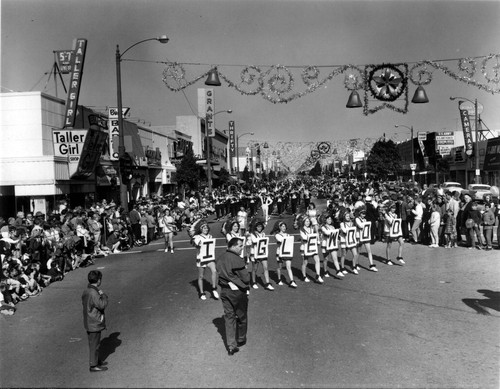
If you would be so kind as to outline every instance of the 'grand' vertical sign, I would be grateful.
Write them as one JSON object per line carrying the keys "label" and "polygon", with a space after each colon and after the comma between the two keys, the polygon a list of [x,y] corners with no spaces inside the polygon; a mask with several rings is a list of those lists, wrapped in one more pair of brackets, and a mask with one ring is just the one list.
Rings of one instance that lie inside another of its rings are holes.
{"label": "'grand' vertical sign", "polygon": [[88,40],[80,38],[76,40],[76,45],[71,66],[70,84],[68,92],[68,96],[65,109],[64,123],[63,128],[69,127],[73,127],[74,125],[77,109],[80,88],[86,49],[87,41]]}

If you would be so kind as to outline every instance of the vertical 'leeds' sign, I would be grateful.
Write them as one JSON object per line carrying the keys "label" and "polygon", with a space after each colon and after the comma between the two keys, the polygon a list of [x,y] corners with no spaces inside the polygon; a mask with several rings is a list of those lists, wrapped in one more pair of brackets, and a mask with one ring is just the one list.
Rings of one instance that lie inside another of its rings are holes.
{"label": "vertical 'leeds' sign", "polygon": [[76,41],[73,58],[71,64],[71,69],[70,84],[68,92],[68,96],[65,109],[64,123],[63,128],[69,127],[73,127],[74,125],[77,109],[80,88],[86,49],[87,41],[88,40],[79,38]]}

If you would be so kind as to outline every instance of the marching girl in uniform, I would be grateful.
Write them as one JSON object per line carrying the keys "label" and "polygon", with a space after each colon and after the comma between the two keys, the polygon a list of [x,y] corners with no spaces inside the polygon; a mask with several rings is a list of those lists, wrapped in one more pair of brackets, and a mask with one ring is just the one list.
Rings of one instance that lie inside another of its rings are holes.
{"label": "marching girl in uniform", "polygon": [[350,251],[353,255],[351,272],[356,275],[359,274],[358,257],[358,253],[356,247],[348,248],[347,245],[347,229],[356,226],[351,219],[351,215],[349,210],[346,210],[343,214],[339,215],[342,220],[340,224],[340,240],[341,262],[341,269],[344,275],[349,274],[345,268],[345,259],[348,251]]}
{"label": "marching girl in uniform", "polygon": [[251,278],[252,282],[252,286],[254,289],[258,289],[258,286],[256,282],[256,275],[259,265],[262,264],[264,276],[265,284],[265,289],[273,292],[274,288],[271,284],[270,281],[268,266],[268,262],[267,258],[261,259],[254,258],[257,248],[258,239],[266,236],[264,232],[264,222],[260,221],[255,221],[250,227],[250,232],[247,238],[248,243],[250,246],[250,262],[252,263]]}
{"label": "marching girl in uniform", "polygon": [[282,259],[279,255],[280,248],[285,238],[291,236],[286,232],[287,226],[285,222],[281,221],[276,223],[271,234],[275,234],[275,238],[277,242],[276,258],[277,262],[277,275],[279,280],[278,285],[283,285],[283,282],[281,280],[281,271],[283,263],[284,262],[290,281],[290,287],[297,288],[297,284],[295,283],[291,266],[292,258],[288,257]]}
{"label": "marching girl in uniform", "polygon": [[316,207],[314,203],[310,202],[306,211],[306,216],[311,220],[311,224],[314,229],[317,234],[318,232],[318,225],[317,212]]}
{"label": "marching girl in uniform", "polygon": [[343,278],[344,276],[340,268],[338,260],[338,249],[327,250],[327,241],[332,234],[334,233],[335,229],[333,225],[333,217],[328,214],[324,219],[324,224],[323,222],[321,228],[322,238],[322,242],[321,244],[323,257],[324,259],[323,264],[323,268],[325,277],[330,277],[328,269],[328,259],[330,258],[334,264],[336,271],[336,276]]}
{"label": "marching girl in uniform", "polygon": [[396,203],[389,202],[385,207],[381,208],[382,213],[384,217],[384,235],[386,235],[387,244],[386,249],[386,259],[385,263],[388,265],[392,265],[394,264],[390,258],[389,253],[391,247],[393,242],[397,241],[399,245],[398,248],[398,255],[396,259],[398,260],[400,264],[405,264],[403,257],[403,249],[404,241],[402,236],[402,232],[400,229],[400,234],[396,237],[390,237],[390,230],[392,225],[397,218],[396,209]]}
{"label": "marching girl in uniform", "polygon": [[300,230],[300,233],[302,241],[300,248],[301,255],[303,260],[301,268],[304,282],[310,282],[306,271],[309,258],[313,258],[314,262],[316,274],[316,279],[319,284],[324,282],[320,274],[320,264],[319,255],[315,254],[310,256],[306,256],[305,251],[305,247],[310,236],[316,233],[314,228],[309,217],[305,217],[302,222],[302,226]]}
{"label": "marching girl in uniform", "polygon": [[355,209],[355,224],[357,229],[356,234],[358,241],[358,255],[363,245],[367,252],[368,257],[370,265],[369,267],[372,272],[377,272],[378,270],[373,262],[373,258],[372,254],[370,241],[362,242],[360,240],[362,233],[364,223],[372,223],[366,220],[366,208],[364,205]]}
{"label": "marching girl in uniform", "polygon": [[206,300],[206,296],[203,289],[204,283],[204,279],[205,269],[208,267],[211,271],[212,294],[215,299],[219,299],[219,295],[217,289],[217,273],[215,264],[215,260],[205,263],[201,264],[201,261],[203,254],[201,250],[203,241],[207,239],[212,239],[212,235],[209,234],[209,228],[208,224],[203,220],[198,226],[197,231],[192,240],[193,244],[197,249],[197,256],[198,278],[199,296],[201,300]]}
{"label": "marching girl in uniform", "polygon": [[226,233],[226,241],[228,242],[233,238],[238,238],[243,240],[245,238],[244,237],[241,233],[240,225],[238,221],[233,221],[229,223],[229,228]]}
{"label": "marching girl in uniform", "polygon": [[223,231],[225,233],[227,244],[232,238],[237,238],[243,241],[244,247],[240,255],[241,259],[242,258],[247,260],[244,262],[248,262],[246,255],[246,250],[245,246],[246,242],[246,237],[244,233],[240,227],[240,223],[235,220],[231,221],[228,221],[224,224]]}
{"label": "marching girl in uniform", "polygon": [[266,195],[266,193],[262,193],[264,194],[259,194],[259,197],[261,202],[261,206],[265,223],[267,223],[270,218],[269,213],[269,207],[272,203],[273,205],[273,200],[271,196]]}

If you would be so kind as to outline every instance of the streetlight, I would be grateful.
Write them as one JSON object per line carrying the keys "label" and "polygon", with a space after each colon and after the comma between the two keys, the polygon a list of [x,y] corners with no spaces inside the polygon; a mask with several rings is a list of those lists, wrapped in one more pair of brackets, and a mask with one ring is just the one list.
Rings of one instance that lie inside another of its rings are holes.
{"label": "streetlight", "polygon": [[[208,135],[207,123],[205,121],[205,126],[206,146],[206,151],[207,171],[207,175],[208,187],[210,194],[212,191],[212,185],[211,164],[210,152],[211,144],[211,139]],[[230,114],[232,113],[232,109],[227,109],[229,110],[224,110],[218,111],[213,114],[213,118],[214,116],[220,113],[226,113]]]}
{"label": "streetlight", "polygon": [[121,74],[121,63],[123,55],[129,50],[139,44],[148,41],[155,40],[164,44],[168,42],[169,38],[165,35],[160,35],[162,36],[142,40],[130,46],[122,53],[120,53],[119,45],[117,44],[115,57],[116,63],[117,89],[117,100],[118,120],[119,136],[118,159],[119,160],[118,167],[118,175],[120,178],[120,198],[121,206],[128,212],[128,184],[124,184],[123,181],[122,170],[120,165],[125,155],[124,132],[123,124],[122,101]]}
{"label": "streetlight", "polygon": [[252,135],[253,137],[254,133],[252,132],[247,132],[237,136],[236,141],[236,148],[237,166],[237,175],[238,179],[240,178],[240,174],[239,159],[239,139],[244,136],[247,135]]}
{"label": "streetlight", "polygon": [[480,184],[481,182],[480,170],[479,165],[479,146],[478,141],[479,143],[478,132],[478,105],[477,98],[474,99],[474,101],[470,100],[470,99],[458,96],[459,97],[450,96],[450,100],[455,101],[453,100],[460,99],[465,100],[473,104],[474,104],[475,120],[475,145],[474,149],[475,157],[475,168],[476,184]]}
{"label": "streetlight", "polygon": [[411,138],[411,145],[412,163],[412,170],[411,168],[412,174],[412,181],[415,182],[415,169],[413,169],[414,165],[415,165],[414,158],[414,151],[413,132],[413,126],[409,127],[405,125],[395,125],[395,128],[402,127],[404,127],[410,130]]}

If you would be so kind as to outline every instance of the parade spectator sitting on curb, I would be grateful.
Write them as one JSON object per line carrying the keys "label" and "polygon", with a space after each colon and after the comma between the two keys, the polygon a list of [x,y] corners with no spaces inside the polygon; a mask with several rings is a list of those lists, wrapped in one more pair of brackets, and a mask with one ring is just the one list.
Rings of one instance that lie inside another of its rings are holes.
{"label": "parade spectator sitting on curb", "polygon": [[112,253],[117,253],[122,252],[119,250],[120,244],[121,244],[119,231],[115,229],[112,232],[108,237],[108,238],[106,242],[106,246],[110,249]]}
{"label": "parade spectator sitting on curb", "polygon": [[25,270],[24,275],[27,280],[27,293],[31,296],[35,296],[39,295],[42,291],[41,287],[38,283],[35,278],[36,273],[34,269],[30,267],[29,267]]}
{"label": "parade spectator sitting on curb", "polygon": [[3,314],[8,315],[12,315],[15,313],[16,309],[14,305],[15,305],[12,301],[10,295],[7,290],[8,288],[6,283],[2,280],[1,282],[0,280],[0,313]]}

